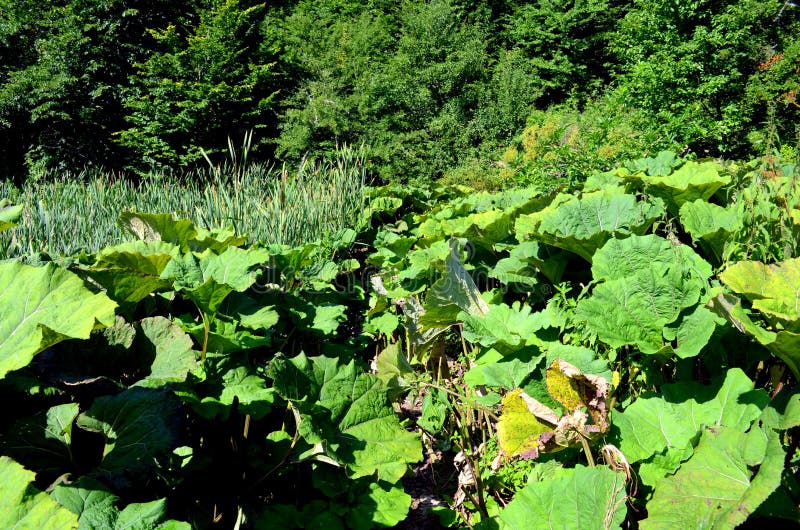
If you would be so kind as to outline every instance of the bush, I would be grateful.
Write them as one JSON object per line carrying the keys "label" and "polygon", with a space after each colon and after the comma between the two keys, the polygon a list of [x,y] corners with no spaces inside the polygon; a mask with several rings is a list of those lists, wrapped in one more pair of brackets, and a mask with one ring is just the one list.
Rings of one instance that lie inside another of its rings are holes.
{"label": "bush", "polygon": [[535,111],[528,121],[528,125],[517,140],[506,148],[501,155],[500,165],[505,167],[500,171],[500,179],[509,179],[521,183],[553,188],[563,185],[570,186],[583,181],[594,171],[608,170],[625,160],[645,156],[665,149],[680,150],[679,146],[673,138],[666,137],[648,123],[646,114],[640,110],[627,106],[625,89],[621,88],[610,92],[602,98],[591,102],[581,111],[573,104],[554,106],[545,111]]}

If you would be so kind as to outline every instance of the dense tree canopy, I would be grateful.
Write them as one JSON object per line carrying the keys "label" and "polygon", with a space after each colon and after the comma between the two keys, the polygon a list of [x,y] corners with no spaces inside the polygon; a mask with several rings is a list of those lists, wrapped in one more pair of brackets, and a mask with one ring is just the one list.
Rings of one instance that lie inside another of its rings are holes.
{"label": "dense tree canopy", "polygon": [[496,154],[526,127],[530,116],[564,102],[581,111],[610,95],[625,108],[647,116],[646,125],[667,141],[703,155],[742,154],[761,147],[769,134],[793,143],[800,82],[800,24],[796,5],[780,0],[655,0],[495,1],[480,5],[458,0],[297,0],[265,4],[248,0],[142,1],[102,0],[0,0],[0,171],[9,176],[37,175],[48,169],[185,167],[203,163],[202,150],[211,156],[254,129],[258,156],[295,159],[328,151],[343,143],[369,145],[376,170],[389,179],[435,178],[469,160]]}

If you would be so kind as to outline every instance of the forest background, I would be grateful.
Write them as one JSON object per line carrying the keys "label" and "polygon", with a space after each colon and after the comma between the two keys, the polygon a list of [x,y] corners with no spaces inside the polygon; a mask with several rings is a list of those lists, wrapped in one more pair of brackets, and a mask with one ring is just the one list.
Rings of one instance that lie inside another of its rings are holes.
{"label": "forest background", "polygon": [[365,146],[371,172],[387,182],[444,179],[495,187],[508,183],[548,182],[574,179],[582,170],[608,168],[618,161],[670,149],[682,155],[747,159],[782,144],[795,147],[800,81],[800,18],[793,2],[776,0],[694,1],[637,0],[517,1],[302,0],[261,3],[246,0],[164,1],[78,0],[0,0],[0,175],[21,182],[89,168],[141,177],[155,171],[184,171],[226,159],[231,141],[238,144],[252,131],[247,147],[249,159],[298,161],[331,153],[344,144]]}

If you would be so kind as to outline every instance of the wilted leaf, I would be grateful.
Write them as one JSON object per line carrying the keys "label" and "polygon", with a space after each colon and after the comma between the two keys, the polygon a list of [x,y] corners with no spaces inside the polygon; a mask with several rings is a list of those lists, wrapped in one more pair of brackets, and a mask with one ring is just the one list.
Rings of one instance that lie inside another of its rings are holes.
{"label": "wilted leaf", "polygon": [[584,374],[576,367],[561,359],[556,359],[547,370],[546,378],[548,390],[551,396],[563,405],[566,412],[571,412],[586,406],[595,426],[604,434],[609,428],[606,402],[610,389],[610,383],[604,378],[596,375]]}
{"label": "wilted leaf", "polygon": [[502,414],[497,425],[498,440],[503,453],[509,457],[519,456],[526,459],[535,458],[543,451],[545,442],[541,437],[549,433],[552,433],[559,419],[555,412],[528,396],[520,389],[514,389],[503,398],[502,407]]}

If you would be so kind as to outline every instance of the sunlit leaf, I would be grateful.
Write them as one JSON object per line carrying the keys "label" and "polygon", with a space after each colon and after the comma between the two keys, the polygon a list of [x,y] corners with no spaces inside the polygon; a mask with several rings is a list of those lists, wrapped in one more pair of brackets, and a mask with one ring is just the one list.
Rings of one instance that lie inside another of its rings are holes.
{"label": "sunlit leaf", "polygon": [[625,518],[626,506],[625,477],[605,467],[588,468],[580,466],[570,469],[559,469],[553,478],[541,481],[532,480],[515,495],[513,499],[500,514],[499,518],[508,530],[516,529],[549,530],[554,528],[597,529],[619,528]]}
{"label": "sunlit leaf", "polygon": [[4,315],[0,321],[0,378],[10,371],[25,367],[37,353],[67,338],[88,338],[92,330],[114,325],[116,304],[103,294],[94,294],[85,287],[83,281],[74,274],[51,263],[41,267],[34,267],[13,261],[0,264],[0,314]]}
{"label": "sunlit leaf", "polygon": [[68,529],[76,529],[78,525],[78,517],[67,509],[59,505],[45,493],[38,490],[32,484],[37,473],[28,470],[7,456],[0,456],[0,527],[10,529],[43,529],[47,528]]}

